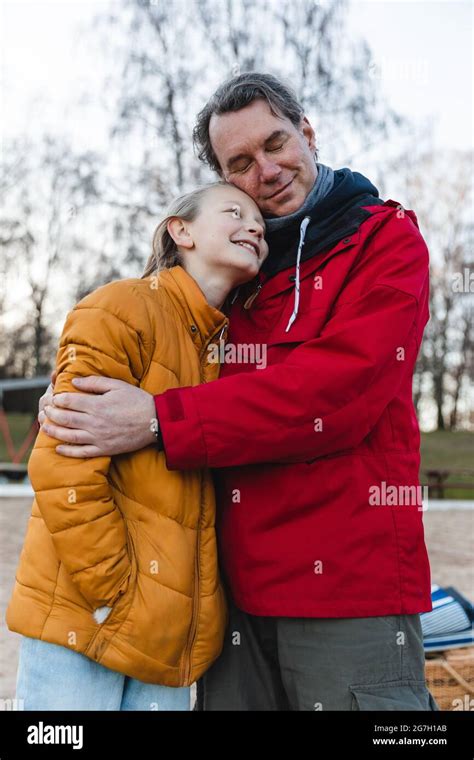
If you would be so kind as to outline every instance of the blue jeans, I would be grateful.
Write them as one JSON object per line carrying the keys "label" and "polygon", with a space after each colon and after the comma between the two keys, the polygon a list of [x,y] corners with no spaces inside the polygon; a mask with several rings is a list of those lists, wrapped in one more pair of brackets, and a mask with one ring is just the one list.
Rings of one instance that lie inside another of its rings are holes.
{"label": "blue jeans", "polygon": [[23,700],[24,710],[150,711],[190,711],[190,689],[186,687],[176,688],[142,682],[109,669],[81,654],[62,646],[27,637],[22,637],[17,677],[17,687],[16,698]]}

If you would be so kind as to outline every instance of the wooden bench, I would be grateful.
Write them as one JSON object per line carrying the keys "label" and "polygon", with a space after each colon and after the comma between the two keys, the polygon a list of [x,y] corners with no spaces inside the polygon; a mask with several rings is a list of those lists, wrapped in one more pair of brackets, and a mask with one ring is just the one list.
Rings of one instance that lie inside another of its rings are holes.
{"label": "wooden bench", "polygon": [[[430,495],[434,498],[445,499],[445,490],[457,490],[461,489],[474,491],[474,471],[466,468],[452,468],[448,469],[430,468],[422,471],[422,474],[429,478],[426,484],[430,490]],[[470,479],[465,481],[459,480],[449,480],[450,476],[458,477],[461,475],[467,475]]]}

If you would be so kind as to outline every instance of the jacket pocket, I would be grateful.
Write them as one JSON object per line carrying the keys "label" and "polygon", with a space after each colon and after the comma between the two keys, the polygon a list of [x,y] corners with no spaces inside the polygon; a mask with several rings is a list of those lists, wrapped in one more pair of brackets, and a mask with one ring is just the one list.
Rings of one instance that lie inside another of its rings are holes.
{"label": "jacket pocket", "polygon": [[137,562],[132,535],[134,528],[132,521],[127,521],[127,538],[128,550],[130,561],[130,573],[128,577],[128,582],[125,591],[118,597],[105,618],[99,623],[95,616],[97,610],[94,611],[93,616],[94,620],[102,629],[115,622],[116,617],[125,608],[127,612],[133,600],[136,588],[137,568]]}
{"label": "jacket pocket", "polygon": [[398,680],[390,682],[349,686],[352,697],[352,711],[438,711],[439,709],[424,681],[410,680]]}

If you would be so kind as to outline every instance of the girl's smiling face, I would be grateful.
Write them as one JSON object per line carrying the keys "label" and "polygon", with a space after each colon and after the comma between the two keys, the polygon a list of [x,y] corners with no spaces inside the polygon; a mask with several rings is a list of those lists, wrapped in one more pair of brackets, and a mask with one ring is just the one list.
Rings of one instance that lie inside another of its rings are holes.
{"label": "girl's smiling face", "polygon": [[253,279],[258,273],[268,253],[268,245],[264,239],[265,223],[257,205],[246,193],[231,185],[216,185],[205,192],[200,200],[198,214],[192,222],[175,219],[169,229],[182,254],[185,263],[193,259],[194,266],[199,263],[201,271],[205,270],[212,275],[222,274],[233,287]]}

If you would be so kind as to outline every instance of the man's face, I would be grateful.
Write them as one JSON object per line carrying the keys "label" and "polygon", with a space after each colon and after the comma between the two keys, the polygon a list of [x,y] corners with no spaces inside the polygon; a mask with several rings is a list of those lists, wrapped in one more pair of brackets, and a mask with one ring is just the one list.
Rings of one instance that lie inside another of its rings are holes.
{"label": "man's face", "polygon": [[298,128],[286,117],[273,115],[266,101],[258,99],[241,110],[211,117],[209,128],[210,140],[221,167],[223,178],[241,189],[253,198],[265,216],[283,216],[292,213],[300,208],[315,182],[317,171],[314,158],[315,146],[314,131],[305,116]]}

